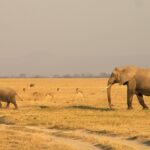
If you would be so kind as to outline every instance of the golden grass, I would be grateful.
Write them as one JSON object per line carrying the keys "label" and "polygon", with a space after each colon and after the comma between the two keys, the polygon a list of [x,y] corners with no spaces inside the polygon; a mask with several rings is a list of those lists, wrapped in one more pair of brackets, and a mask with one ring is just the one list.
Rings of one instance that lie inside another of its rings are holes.
{"label": "golden grass", "polygon": [[[97,133],[101,133],[111,135],[120,135],[134,137],[138,139],[145,140],[149,140],[150,136],[150,110],[143,110],[139,104],[136,97],[134,97],[133,104],[134,109],[130,111],[126,110],[126,87],[122,86],[116,85],[112,88],[112,101],[114,105],[114,110],[110,110],[108,109],[106,89],[105,88],[107,84],[107,79],[0,79],[1,87],[10,87],[16,90],[19,95],[23,98],[23,102],[18,99],[19,110],[13,110],[13,104],[10,109],[0,109],[0,124],[11,124],[25,126],[30,125],[34,125],[38,126],[41,125],[47,128],[64,129],[84,129],[93,132]],[[145,101],[150,108],[150,98],[146,96]],[[83,92],[84,96],[80,93],[79,96],[76,92],[76,88],[78,88]],[[29,87],[30,83],[34,83],[35,87],[31,88]],[[46,96],[47,93],[50,93],[54,96]],[[29,139],[23,139],[23,141],[27,141],[28,144]],[[37,95],[33,95],[34,92],[38,93]],[[21,89],[26,88],[25,92]],[[60,91],[57,91],[57,88],[60,88]],[[10,134],[12,133],[7,133],[6,136]],[[40,149],[39,147],[36,149]]]}
{"label": "golden grass", "polygon": [[19,149],[26,150],[74,150],[69,147],[56,142],[51,139],[45,135],[40,134],[36,133],[37,134],[31,134],[24,132],[18,132],[6,130],[2,130],[4,131],[1,131],[0,142],[0,149],[3,150],[21,150]]}

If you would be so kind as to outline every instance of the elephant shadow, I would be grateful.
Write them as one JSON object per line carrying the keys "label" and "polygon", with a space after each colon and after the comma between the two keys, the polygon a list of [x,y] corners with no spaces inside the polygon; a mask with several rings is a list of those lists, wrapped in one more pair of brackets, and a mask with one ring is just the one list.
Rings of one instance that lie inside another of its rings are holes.
{"label": "elephant shadow", "polygon": [[104,108],[100,107],[102,108],[100,108],[92,106],[80,105],[72,105],[74,106],[70,106],[66,108],[72,109],[76,109],[85,110],[89,110],[102,111],[113,111],[116,109]]}
{"label": "elephant shadow", "polygon": [[0,119],[0,124],[11,125],[15,125],[15,121],[9,117],[5,116],[1,116]]}
{"label": "elephant shadow", "polygon": [[148,145],[146,146],[150,146],[150,140],[148,141],[143,142],[143,144]]}

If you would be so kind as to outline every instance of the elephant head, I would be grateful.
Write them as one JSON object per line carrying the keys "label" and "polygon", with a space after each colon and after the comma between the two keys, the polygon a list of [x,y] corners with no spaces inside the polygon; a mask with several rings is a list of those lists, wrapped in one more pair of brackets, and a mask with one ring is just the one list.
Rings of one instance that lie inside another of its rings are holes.
{"label": "elephant head", "polygon": [[134,78],[135,75],[137,71],[137,67],[133,66],[127,66],[123,67],[115,68],[112,73],[108,81],[107,88],[107,93],[109,106],[110,108],[112,107],[111,100],[111,89],[112,85],[117,84],[115,83],[119,83],[121,85],[125,85],[133,78]]}

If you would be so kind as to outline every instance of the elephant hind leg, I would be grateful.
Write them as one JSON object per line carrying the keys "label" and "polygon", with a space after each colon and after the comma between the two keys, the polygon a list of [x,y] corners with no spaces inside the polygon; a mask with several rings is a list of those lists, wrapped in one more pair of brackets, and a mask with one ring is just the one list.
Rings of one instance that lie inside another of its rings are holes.
{"label": "elephant hind leg", "polygon": [[16,110],[17,108],[18,110],[18,106],[15,99],[14,101],[13,99],[12,104],[14,104]]}
{"label": "elephant hind leg", "polygon": [[139,102],[143,108],[144,109],[148,109],[148,107],[145,103],[143,97],[143,95],[139,94],[137,96]]}
{"label": "elephant hind leg", "polygon": [[9,108],[10,102],[7,102],[6,109]]}
{"label": "elephant hind leg", "polygon": [[0,100],[0,108],[2,108],[2,104]]}

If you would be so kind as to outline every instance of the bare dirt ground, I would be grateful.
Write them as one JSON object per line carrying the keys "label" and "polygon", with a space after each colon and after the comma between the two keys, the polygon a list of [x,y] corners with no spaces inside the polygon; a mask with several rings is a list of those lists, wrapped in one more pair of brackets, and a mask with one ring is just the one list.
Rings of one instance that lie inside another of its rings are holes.
{"label": "bare dirt ground", "polygon": [[[0,148],[6,150],[16,150],[20,149],[25,150],[99,150],[146,150],[150,149],[150,110],[142,110],[141,106],[138,103],[136,97],[134,97],[133,104],[134,109],[130,111],[126,110],[126,87],[115,85],[112,90],[112,95],[114,107],[112,111],[108,108],[106,91],[107,79],[0,79],[1,87],[10,87],[16,90],[19,95],[23,100],[16,99],[19,106],[19,110],[14,110],[12,104],[8,110],[4,108],[6,104],[3,102],[3,108],[0,111]],[[145,96],[145,101],[150,108],[150,98]],[[31,83],[35,85],[33,88],[29,86]]]}

